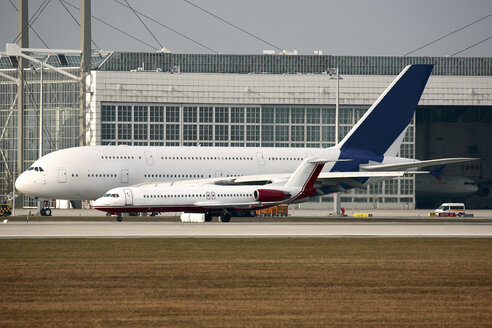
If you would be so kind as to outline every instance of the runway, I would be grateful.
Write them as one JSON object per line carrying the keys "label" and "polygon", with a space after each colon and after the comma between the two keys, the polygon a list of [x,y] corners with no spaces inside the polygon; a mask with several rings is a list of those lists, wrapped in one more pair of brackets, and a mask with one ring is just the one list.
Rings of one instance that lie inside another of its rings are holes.
{"label": "runway", "polygon": [[157,223],[127,222],[120,223],[114,222],[43,222],[29,223],[14,222],[0,224],[0,238],[4,239],[43,238],[271,238],[328,238],[351,237],[459,237],[492,238],[492,223],[488,222],[454,223],[410,223],[406,222],[376,223],[362,223],[358,222],[348,223],[217,223],[179,223],[161,222]]}

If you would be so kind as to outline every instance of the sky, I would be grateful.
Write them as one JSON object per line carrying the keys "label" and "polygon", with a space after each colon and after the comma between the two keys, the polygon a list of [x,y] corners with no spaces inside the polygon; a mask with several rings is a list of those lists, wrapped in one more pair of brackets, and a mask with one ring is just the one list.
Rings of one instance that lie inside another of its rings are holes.
{"label": "sky", "polygon": [[[132,35],[149,45],[144,44],[113,29],[92,18],[92,38],[96,45],[92,48],[106,50],[153,52],[164,47],[175,53],[210,53],[215,52],[227,54],[259,54],[268,49],[297,50],[299,54],[312,54],[316,50],[322,50],[324,55],[356,55],[401,56],[445,35],[492,13],[492,0],[305,0],[301,1],[285,0],[187,0],[270,43],[265,43],[213,17],[190,4],[185,0],[126,0],[134,9],[196,41],[195,43],[145,18],[141,17],[155,37],[156,41],[132,11],[117,3],[125,0],[92,0],[92,15]],[[80,7],[80,0],[47,0],[48,4],[32,26],[51,49],[80,49],[80,28],[62,5],[63,3],[80,22],[80,12],[72,6]],[[492,16],[412,54],[418,56],[449,56],[487,38],[492,36]],[[18,8],[18,0],[0,0],[0,51],[5,50],[5,44],[13,41],[18,35],[18,15],[12,3]],[[492,38],[456,56],[492,57]],[[29,0],[29,17],[33,16],[44,0]],[[34,48],[45,48],[44,44],[30,30],[30,46]]]}

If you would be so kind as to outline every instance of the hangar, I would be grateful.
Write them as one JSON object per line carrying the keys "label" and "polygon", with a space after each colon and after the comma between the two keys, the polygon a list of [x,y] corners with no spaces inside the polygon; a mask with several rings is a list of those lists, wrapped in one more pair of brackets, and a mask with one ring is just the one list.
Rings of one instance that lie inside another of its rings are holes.
{"label": "hangar", "polygon": [[[94,145],[117,144],[163,146],[178,145],[182,146],[313,147],[327,147],[335,144],[336,103],[339,102],[339,140],[343,137],[406,65],[418,63],[435,64],[434,69],[400,150],[400,156],[423,159],[443,157],[478,157],[482,161],[447,167],[442,174],[470,177],[485,189],[492,179],[492,146],[489,132],[492,127],[492,58],[452,57],[393,57],[272,54],[248,55],[111,52],[93,54],[91,71],[87,79],[85,118],[80,116],[80,84],[51,69],[40,70],[35,64],[26,70],[24,170],[39,156],[40,125],[42,130],[42,153],[85,144]],[[366,190],[353,190],[341,194],[342,207],[350,208],[415,208],[418,203],[415,178],[410,176],[372,185]],[[16,83],[4,76],[0,76],[0,194],[6,197],[11,190],[17,149],[16,130]],[[41,57],[42,61],[78,75],[80,71],[80,55],[48,55]],[[492,208],[492,197],[483,191],[481,195],[467,199],[468,206]],[[17,70],[10,57],[1,57],[0,72],[15,78]],[[331,208],[332,196],[325,196],[301,206]],[[43,118],[40,124],[40,94],[41,76],[43,85]],[[32,204],[32,200],[25,199],[25,204]]]}

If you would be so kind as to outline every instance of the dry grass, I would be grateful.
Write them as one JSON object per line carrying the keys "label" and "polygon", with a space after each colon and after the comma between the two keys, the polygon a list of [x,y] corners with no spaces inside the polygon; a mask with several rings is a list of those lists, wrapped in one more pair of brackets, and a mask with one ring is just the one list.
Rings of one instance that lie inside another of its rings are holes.
{"label": "dry grass", "polygon": [[43,240],[0,240],[0,327],[146,327],[169,326],[228,327],[369,326],[441,326],[492,326],[492,239],[94,239],[66,240],[47,239]]}

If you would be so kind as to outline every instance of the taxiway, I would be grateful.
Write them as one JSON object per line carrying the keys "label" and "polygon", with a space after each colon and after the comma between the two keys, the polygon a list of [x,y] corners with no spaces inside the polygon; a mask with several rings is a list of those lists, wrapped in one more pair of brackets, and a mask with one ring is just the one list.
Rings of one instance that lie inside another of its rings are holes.
{"label": "taxiway", "polygon": [[254,223],[186,223],[164,222],[125,222],[121,223],[111,222],[37,222],[33,223],[17,222],[11,222],[0,225],[0,238],[188,238],[279,238],[283,237],[294,238],[305,238],[368,237],[461,237],[488,238],[492,237],[492,223],[488,222],[452,223],[422,223],[396,222],[382,223],[378,222],[368,223]]}

